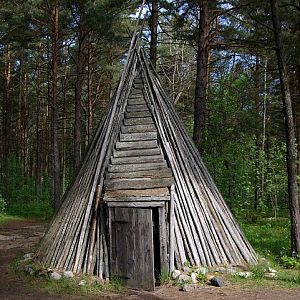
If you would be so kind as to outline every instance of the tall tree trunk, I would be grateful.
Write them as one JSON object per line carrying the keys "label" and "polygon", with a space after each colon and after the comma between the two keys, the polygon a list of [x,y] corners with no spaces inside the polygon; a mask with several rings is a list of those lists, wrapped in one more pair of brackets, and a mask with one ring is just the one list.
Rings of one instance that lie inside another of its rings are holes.
{"label": "tall tree trunk", "polygon": [[255,143],[256,149],[255,170],[255,185],[254,206],[254,210],[258,212],[260,193],[260,167],[261,163],[260,154],[260,146],[259,148],[260,140],[259,120],[260,116],[260,65],[259,67],[260,61],[258,56],[256,56],[255,75],[255,97],[254,95],[255,101]]}
{"label": "tall tree trunk", "polygon": [[12,107],[9,95],[10,95],[11,68],[11,49],[10,45],[6,45],[4,49],[5,53],[4,63],[3,78],[4,76],[3,97],[3,104],[2,111],[3,115],[2,134],[2,162],[4,162],[7,158],[10,153],[11,141],[11,113]]}
{"label": "tall tree trunk", "polygon": [[42,112],[41,109],[41,100],[42,70],[42,48],[40,44],[39,46],[39,56],[37,70],[38,74],[37,75],[37,85],[36,106],[36,149],[35,170],[35,190],[37,195],[39,195],[40,188],[42,180],[42,152],[41,141],[42,143],[41,134],[41,119],[40,117]]}
{"label": "tall tree trunk", "polygon": [[52,51],[51,74],[51,129],[52,159],[53,193],[53,204],[55,209],[57,210],[60,204],[60,190],[61,186],[60,179],[60,156],[59,152],[58,129],[58,74],[59,52],[59,22],[58,24],[59,16],[59,5],[58,0],[56,0],[52,8]]}
{"label": "tall tree trunk", "polygon": [[92,95],[93,75],[93,70],[92,63],[93,53],[92,38],[92,34],[90,31],[88,41],[88,76],[87,80],[88,100],[88,116],[87,129],[87,133],[86,145],[87,147],[90,143],[92,138],[93,126],[93,100]]}
{"label": "tall tree trunk", "polygon": [[209,48],[209,18],[208,1],[206,0],[201,1],[199,0],[198,3],[200,9],[199,24],[198,39],[197,62],[197,66],[196,85],[195,90],[194,113],[194,124],[193,139],[199,151],[203,153],[203,137],[205,125],[206,103],[207,90],[208,80],[208,70]]}
{"label": "tall tree trunk", "polygon": [[280,20],[279,22],[278,5],[277,0],[270,0],[271,4],[272,18],[274,30],[274,34],[276,46],[276,50],[280,80],[283,104],[285,117],[286,139],[287,148],[286,157],[287,163],[288,183],[289,203],[291,223],[291,247],[292,255],[300,255],[300,225],[299,204],[298,197],[297,174],[296,149],[293,114],[290,91],[288,81],[287,68],[284,55],[283,42],[282,43]]}
{"label": "tall tree trunk", "polygon": [[83,30],[82,25],[82,20],[80,20],[78,32],[78,49],[76,67],[76,71],[75,94],[75,113],[74,136],[74,160],[73,169],[75,174],[78,169],[80,164],[81,158],[81,145],[82,113],[82,105],[81,101],[82,93],[83,75],[84,71],[84,52],[85,46],[86,34]]}
{"label": "tall tree trunk", "polygon": [[151,40],[150,41],[150,60],[155,68],[156,68],[157,60],[157,50],[158,30],[158,19],[159,5],[159,1],[157,0],[152,0],[151,12],[150,23]]}

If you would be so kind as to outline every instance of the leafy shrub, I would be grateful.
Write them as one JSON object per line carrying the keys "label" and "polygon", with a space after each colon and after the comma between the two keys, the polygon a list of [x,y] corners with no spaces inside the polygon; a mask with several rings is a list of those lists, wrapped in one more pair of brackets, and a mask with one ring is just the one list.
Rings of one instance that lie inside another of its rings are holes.
{"label": "leafy shrub", "polygon": [[300,267],[300,263],[299,262],[296,258],[287,256],[288,255],[284,255],[280,257],[280,263],[284,268],[291,269]]}
{"label": "leafy shrub", "polygon": [[3,213],[4,212],[7,205],[6,201],[5,200],[0,193],[0,213]]}

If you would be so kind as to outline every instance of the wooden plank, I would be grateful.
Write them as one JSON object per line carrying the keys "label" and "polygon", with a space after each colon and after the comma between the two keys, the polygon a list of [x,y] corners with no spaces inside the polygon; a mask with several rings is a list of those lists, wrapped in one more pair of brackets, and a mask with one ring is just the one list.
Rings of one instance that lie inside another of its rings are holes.
{"label": "wooden plank", "polygon": [[144,111],[130,112],[125,112],[125,118],[135,118],[150,117],[152,116],[149,110],[148,111]]}
{"label": "wooden plank", "polygon": [[143,93],[142,89],[138,89],[135,88],[131,89],[131,91],[130,95],[134,95],[138,94],[143,95]]}
{"label": "wooden plank", "polygon": [[111,157],[110,161],[112,165],[113,164],[126,164],[152,162],[163,162],[164,160],[162,156],[163,155],[154,155],[152,156],[147,156],[129,157],[123,157],[117,158]]}
{"label": "wooden plank", "polygon": [[142,141],[124,142],[117,142],[115,146],[116,149],[149,149],[158,147],[157,141],[155,140],[151,140],[147,141]]}
{"label": "wooden plank", "polygon": [[140,125],[128,126],[124,126],[124,124],[121,128],[121,132],[124,133],[130,133],[147,132],[156,132],[157,130],[154,124],[146,124],[144,125]]}
{"label": "wooden plank", "polygon": [[167,257],[167,236],[166,223],[166,219],[165,206],[164,206],[159,209],[159,229],[160,249],[160,260],[161,270],[167,271],[168,272],[169,271],[169,267]]}
{"label": "wooden plank", "polygon": [[136,118],[124,119],[124,125],[141,125],[150,124],[154,124],[154,122],[152,118],[153,117],[139,117],[141,118]]}
{"label": "wooden plank", "polygon": [[164,162],[160,162],[162,163],[143,163],[139,164],[123,165],[109,165],[108,167],[108,171],[111,172],[128,172],[132,171],[149,170],[157,169],[158,170],[162,168],[166,168],[167,166],[168,165]]}
{"label": "wooden plank", "polygon": [[143,111],[149,111],[149,109],[147,105],[145,104],[139,104],[137,105],[127,105],[126,110],[128,112]]}
{"label": "wooden plank", "polygon": [[144,88],[144,84],[141,82],[137,82],[135,80],[133,84],[134,88],[139,89],[143,89]]}
{"label": "wooden plank", "polygon": [[118,150],[114,149],[113,152],[113,157],[117,158],[120,157],[131,157],[142,156],[146,156],[159,155],[161,152],[159,148],[157,147],[158,148],[148,149],[129,150]]}
{"label": "wooden plank", "polygon": [[169,197],[169,189],[167,188],[155,188],[157,189],[137,190],[124,190],[110,191],[106,191],[104,196],[106,199],[111,198],[120,198],[118,199],[133,197],[140,197],[138,198],[145,197]]}
{"label": "wooden plank", "polygon": [[158,207],[162,207],[166,204],[165,203],[164,201],[150,201],[151,198],[147,200],[149,201],[141,201],[131,202],[111,201],[107,202],[107,206],[110,207],[124,207],[141,208]]}
{"label": "wooden plank", "polygon": [[145,177],[150,178],[158,178],[173,177],[172,172],[170,168],[162,168],[164,169],[160,169],[159,172],[156,170],[148,170],[132,172],[118,173],[107,173],[106,175],[106,179],[123,178],[141,178]]}
{"label": "wooden plank", "polygon": [[126,141],[130,142],[135,141],[142,141],[157,140],[157,132],[145,132],[143,133],[121,133],[119,138],[120,142],[124,142]]}
{"label": "wooden plank", "polygon": [[[153,202],[168,201],[170,200],[170,196],[142,196],[144,197],[138,196],[131,196],[113,197],[109,197],[105,196],[104,195],[103,200],[105,203],[112,202],[116,202],[120,203],[127,202],[125,203],[131,202],[135,203],[136,202]],[[117,192],[115,191],[106,191],[109,192]],[[119,191],[123,191],[121,190],[116,190]],[[134,190],[129,190],[132,191],[136,191]]]}
{"label": "wooden plank", "polygon": [[130,105],[146,105],[146,102],[144,98],[142,97],[129,97],[128,100],[127,104]]}
{"label": "wooden plank", "polygon": [[105,181],[104,185],[106,190],[113,190],[134,189],[148,189],[166,187],[172,186],[170,185],[173,184],[173,178],[154,178],[156,179],[150,178],[131,178],[129,179],[110,179]]}

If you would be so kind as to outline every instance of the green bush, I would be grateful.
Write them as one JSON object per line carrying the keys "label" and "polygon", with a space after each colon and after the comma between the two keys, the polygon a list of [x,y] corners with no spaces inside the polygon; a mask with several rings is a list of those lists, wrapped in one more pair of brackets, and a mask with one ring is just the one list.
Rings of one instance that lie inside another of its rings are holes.
{"label": "green bush", "polygon": [[282,267],[289,269],[299,268],[300,267],[300,263],[299,262],[296,258],[287,256],[288,255],[283,255],[282,257],[281,255],[279,262]]}
{"label": "green bush", "polygon": [[0,215],[2,212],[3,214],[7,205],[6,201],[5,200],[0,193]]}

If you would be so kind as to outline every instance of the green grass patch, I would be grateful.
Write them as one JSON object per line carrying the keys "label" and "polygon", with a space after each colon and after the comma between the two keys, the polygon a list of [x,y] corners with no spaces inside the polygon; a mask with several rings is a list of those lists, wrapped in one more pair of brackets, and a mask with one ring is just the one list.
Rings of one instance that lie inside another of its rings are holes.
{"label": "green grass patch", "polygon": [[34,219],[43,222],[45,222],[49,221],[53,214],[53,209],[50,202],[36,200],[36,201],[23,202],[9,203],[5,211],[8,215],[19,217],[27,219]]}
{"label": "green grass patch", "polygon": [[2,224],[10,221],[19,220],[23,220],[23,218],[16,216],[11,215],[4,213],[0,213],[0,224]]}
{"label": "green grass patch", "polygon": [[258,254],[272,260],[276,259],[277,260],[284,255],[290,256],[290,223],[288,218],[280,218],[276,220],[268,218],[258,220],[255,224],[249,224],[241,223],[240,225],[243,231],[248,239],[250,243]]}

